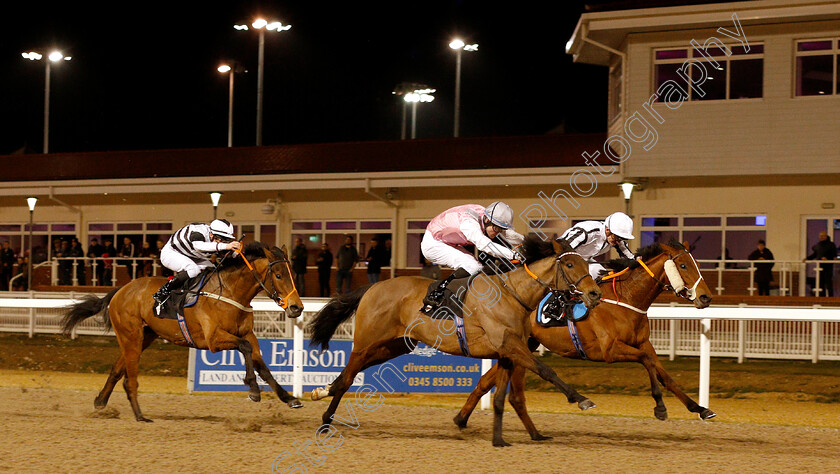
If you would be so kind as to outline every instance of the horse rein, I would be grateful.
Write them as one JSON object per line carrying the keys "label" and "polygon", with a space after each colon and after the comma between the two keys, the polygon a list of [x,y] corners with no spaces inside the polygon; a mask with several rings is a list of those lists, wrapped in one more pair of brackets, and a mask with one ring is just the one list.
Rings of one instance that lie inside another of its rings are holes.
{"label": "horse rein", "polygon": [[[666,253],[669,257],[664,266],[668,283],[663,282],[662,280],[657,278],[647,265],[639,258],[635,259],[651,278],[652,278],[667,291],[672,291],[676,296],[693,301],[696,297],[696,288],[703,279],[702,274],[697,266],[696,262],[688,250],[685,250],[673,256]],[[688,254],[692,259],[695,264],[699,277],[691,288],[686,287],[677,269],[674,260],[684,254]],[[628,267],[619,272],[609,274],[601,278],[601,282],[613,279],[613,291],[618,297],[618,293],[615,287],[618,280],[617,277],[628,271]]]}
{"label": "horse rein", "polygon": [[241,257],[246,264],[254,278],[269,297],[285,310],[289,305],[289,300],[297,291],[291,271],[288,265],[286,265],[292,285],[292,289],[285,297],[281,297],[278,293],[275,285],[272,279],[272,287],[273,291],[269,291],[265,284],[265,280],[267,280],[273,266],[279,263],[290,263],[284,254],[283,258],[269,262],[265,276],[261,280],[253,266],[239,249],[235,249],[236,253]]}
{"label": "horse rein", "polygon": [[[556,264],[554,287],[544,282],[528,268],[527,263],[523,263],[523,267],[528,275],[545,289],[552,292],[559,291],[557,288],[561,275],[563,280],[572,292],[578,292],[577,285],[590,274],[586,273],[573,283],[572,283],[561,269],[559,263],[561,258],[568,255],[580,255],[576,252],[571,251],[560,254],[555,258]],[[510,292],[524,308],[533,313],[534,308],[532,308],[523,301],[516,291],[506,285],[502,279],[501,285]]]}

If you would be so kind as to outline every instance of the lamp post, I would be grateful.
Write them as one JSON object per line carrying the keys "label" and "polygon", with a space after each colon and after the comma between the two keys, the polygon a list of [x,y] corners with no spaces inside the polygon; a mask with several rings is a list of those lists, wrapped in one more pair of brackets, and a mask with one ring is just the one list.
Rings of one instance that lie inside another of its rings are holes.
{"label": "lamp post", "polygon": [[223,64],[216,69],[221,73],[229,73],[229,99],[228,104],[229,108],[228,121],[228,147],[233,147],[233,114],[234,92],[234,76],[235,68],[227,64]]}
{"label": "lamp post", "polygon": [[474,44],[466,45],[461,39],[456,39],[449,43],[450,48],[456,51],[456,70],[455,93],[454,124],[454,137],[459,137],[460,98],[461,76],[461,55],[462,51],[469,51],[474,52],[478,50],[478,44]]}
{"label": "lamp post", "polygon": [[28,245],[29,253],[28,264],[27,287],[27,291],[32,291],[32,272],[33,256],[32,252],[33,232],[34,211],[38,198],[36,197],[27,197],[27,202],[29,209],[30,218],[29,225],[29,240]]}
{"label": "lamp post", "polygon": [[[46,66],[45,77],[44,122],[43,145],[43,153],[47,154],[49,150],[49,111],[50,89],[50,74],[52,62],[67,61],[71,60],[71,56],[65,56],[59,51],[52,51],[48,56],[45,62]],[[22,57],[31,61],[42,60],[44,56],[37,52],[24,52]]]}
{"label": "lamp post", "polygon": [[217,216],[217,210],[219,203],[221,197],[223,193],[219,192],[209,192],[213,206],[213,219],[216,220]]}
{"label": "lamp post", "polygon": [[[264,53],[265,31],[285,31],[290,29],[292,25],[284,25],[278,21],[269,21],[260,18],[254,21],[250,26],[259,31],[258,66],[257,106],[256,129],[256,146],[262,146],[262,111],[264,75]],[[248,30],[249,26],[244,24],[234,25],[236,30]]]}

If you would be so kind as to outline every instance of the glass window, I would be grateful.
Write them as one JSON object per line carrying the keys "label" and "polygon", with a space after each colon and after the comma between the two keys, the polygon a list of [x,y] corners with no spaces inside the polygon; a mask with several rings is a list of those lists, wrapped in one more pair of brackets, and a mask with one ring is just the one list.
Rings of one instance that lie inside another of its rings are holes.
{"label": "glass window", "polygon": [[714,67],[710,62],[705,62],[702,66],[694,64],[691,65],[691,76],[693,83],[701,80],[704,73],[698,70],[701,67],[705,67],[706,81],[696,87],[706,93],[702,96],[694,91],[692,91],[692,97],[697,100],[721,100],[726,98],[727,61],[720,61],[718,66]]}
{"label": "glass window", "polygon": [[642,227],[674,227],[678,226],[678,217],[642,217]]}
{"label": "glass window", "polygon": [[260,225],[260,241],[270,246],[274,246],[278,245],[277,238],[276,225],[270,224],[265,225]]}
{"label": "glass window", "polygon": [[356,221],[333,221],[331,222],[326,222],[326,230],[355,230],[357,225]]}
{"label": "glass window", "polygon": [[293,222],[292,227],[293,230],[319,230],[323,227],[321,222],[303,222],[297,221],[299,222]]}
{"label": "glass window", "polygon": [[372,229],[390,229],[391,225],[390,221],[362,221],[360,228],[364,230]]}
{"label": "glass window", "polygon": [[644,247],[656,243],[661,243],[666,244],[673,240],[679,240],[679,231],[677,230],[660,231],[648,230],[643,230],[641,233],[640,247]]}
{"label": "glass window", "polygon": [[670,59],[674,59],[687,58],[687,49],[675,49],[673,50],[661,50],[656,52],[655,56],[657,60]]}
{"label": "glass window", "polygon": [[51,230],[54,232],[74,232],[75,230],[75,224],[51,224]]}
{"label": "glass window", "polygon": [[172,223],[147,223],[146,225],[146,229],[151,231],[154,230],[168,230],[166,231],[172,230]]}
{"label": "glass window", "polygon": [[721,217],[685,217],[683,223],[686,226],[721,226]]}
{"label": "glass window", "polygon": [[750,59],[746,60],[734,61],[729,62],[730,66],[730,84],[729,99],[755,98],[759,98],[763,97],[763,60],[759,59]]}
{"label": "glass window", "polygon": [[143,231],[143,223],[117,223],[117,231]]}
{"label": "glass window", "polygon": [[799,42],[797,46],[797,50],[801,52],[804,51],[811,51],[832,50],[832,41],[828,40],[823,41],[805,41]]}
{"label": "glass window", "polygon": [[730,216],[726,218],[727,225],[732,226],[748,226],[765,225],[764,223],[760,224],[756,222],[763,222],[759,217],[765,217],[766,222],[766,216]]}
{"label": "glass window", "polygon": [[89,226],[89,232],[114,231],[114,224],[110,223],[90,223]]}
{"label": "glass window", "polygon": [[833,81],[833,60],[832,56],[825,55],[823,56],[801,56],[797,58],[797,96],[805,96],[831,94]]}
{"label": "glass window", "polygon": [[[757,98],[763,97],[763,59],[764,47],[760,44],[753,44],[747,49],[743,46],[726,46],[726,48],[711,46],[702,50],[698,49],[691,49],[691,56],[701,63],[692,62],[688,68],[688,74],[692,81],[696,82],[695,89],[690,88],[684,79],[676,72],[686,64],[681,59],[687,57],[688,47],[678,56],[674,50],[656,51],[654,61],[654,92],[658,91],[661,85],[668,81],[675,81],[688,95],[688,99],[699,101]],[[660,102],[667,98],[664,94],[657,97]],[[697,90],[703,91],[702,96]],[[717,65],[713,66],[713,60]],[[701,82],[705,74],[705,80]]]}
{"label": "glass window", "polygon": [[21,228],[21,225],[4,224],[0,224],[0,232],[20,232]]}
{"label": "glass window", "polygon": [[428,225],[430,221],[426,220],[422,221],[413,220],[409,220],[407,224],[407,228],[410,229],[421,229],[425,230]]}

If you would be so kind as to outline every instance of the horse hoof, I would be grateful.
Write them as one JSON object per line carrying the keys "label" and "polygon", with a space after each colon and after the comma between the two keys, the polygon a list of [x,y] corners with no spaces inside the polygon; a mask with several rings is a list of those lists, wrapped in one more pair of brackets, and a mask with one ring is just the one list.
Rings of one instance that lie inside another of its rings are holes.
{"label": "horse hoof", "polygon": [[713,411],[707,408],[703,409],[699,414],[699,416],[701,420],[708,420],[715,417],[717,415]]}
{"label": "horse hoof", "polygon": [[141,422],[152,423],[153,421],[153,420],[146,418],[142,416],[140,416],[136,418],[136,421]]}
{"label": "horse hoof", "polygon": [[502,439],[498,439],[500,440],[494,440],[493,442],[493,446],[496,447],[508,447],[512,446],[511,444],[506,442]]}
{"label": "horse hoof", "polygon": [[251,392],[248,397],[249,397],[250,400],[254,402],[260,402],[261,400],[261,394],[258,392]]}
{"label": "horse hoof", "polygon": [[297,399],[294,399],[288,402],[288,406],[292,408],[300,408],[303,406],[301,402]]}
{"label": "horse hoof", "polygon": [[459,414],[453,418],[453,422],[457,425],[459,429],[463,429],[467,427],[467,423],[468,419],[464,418]]}
{"label": "horse hoof", "polygon": [[327,389],[318,387],[312,390],[311,395],[311,400],[316,401],[324,398],[330,395]]}
{"label": "horse hoof", "polygon": [[664,421],[668,419],[667,409],[663,407],[662,409],[656,408],[654,408],[654,412],[655,416],[658,420]]}
{"label": "horse hoof", "polygon": [[544,441],[553,439],[553,437],[549,436],[545,436],[539,433],[535,433],[537,434],[531,436],[531,439],[535,441]]}
{"label": "horse hoof", "polygon": [[595,403],[593,402],[589,399],[585,399],[578,403],[578,405],[581,411],[584,411],[596,407]]}

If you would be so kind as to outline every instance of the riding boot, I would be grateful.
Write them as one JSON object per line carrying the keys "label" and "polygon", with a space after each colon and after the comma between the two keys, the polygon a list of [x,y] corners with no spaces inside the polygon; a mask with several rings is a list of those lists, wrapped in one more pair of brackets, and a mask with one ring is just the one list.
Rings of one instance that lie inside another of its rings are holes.
{"label": "riding boot", "polygon": [[155,302],[155,314],[160,315],[164,304],[171,294],[172,291],[181,287],[189,278],[187,271],[181,271],[174,276],[170,277],[166,283],[153,295]]}
{"label": "riding boot", "polygon": [[469,272],[462,268],[458,268],[449,276],[440,282],[439,285],[426,296],[423,301],[424,306],[423,311],[427,312],[432,310],[441,304],[445,295],[445,290],[452,280],[470,276]]}

